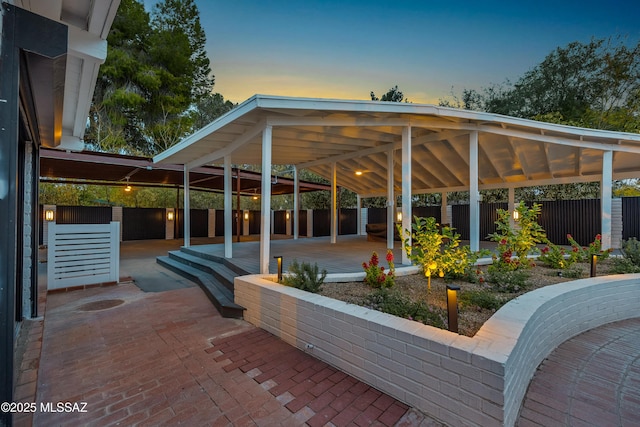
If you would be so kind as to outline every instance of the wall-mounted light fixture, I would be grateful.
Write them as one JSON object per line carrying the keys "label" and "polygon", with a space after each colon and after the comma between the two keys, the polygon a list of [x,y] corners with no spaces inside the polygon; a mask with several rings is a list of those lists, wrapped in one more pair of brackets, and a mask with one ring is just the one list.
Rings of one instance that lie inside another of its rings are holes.
{"label": "wall-mounted light fixture", "polygon": [[46,221],[54,221],[55,217],[55,214],[53,210],[45,210],[45,214],[44,216]]}
{"label": "wall-mounted light fixture", "polygon": [[397,211],[396,214],[396,222],[402,222],[403,216],[402,217],[402,213],[401,211]]}
{"label": "wall-mounted light fixture", "polygon": [[457,293],[460,289],[460,286],[450,285],[446,285],[447,299],[448,328],[450,332],[458,333],[458,314]]}
{"label": "wall-mounted light fixture", "polygon": [[167,220],[169,221],[173,221],[174,219],[174,211],[167,211]]}
{"label": "wall-mounted light fixture", "polygon": [[519,219],[519,212],[516,210],[514,210],[513,213],[513,219],[516,221],[520,220]]}
{"label": "wall-mounted light fixture", "polygon": [[289,220],[290,218],[290,213],[288,212],[286,212],[286,220]]}
{"label": "wall-mounted light fixture", "polygon": [[281,283],[282,281],[282,271],[283,257],[281,256],[276,256],[273,258],[277,260],[277,279],[278,283]]}
{"label": "wall-mounted light fixture", "polygon": [[247,221],[249,220],[249,213],[250,212],[246,211],[244,213],[244,220]]}

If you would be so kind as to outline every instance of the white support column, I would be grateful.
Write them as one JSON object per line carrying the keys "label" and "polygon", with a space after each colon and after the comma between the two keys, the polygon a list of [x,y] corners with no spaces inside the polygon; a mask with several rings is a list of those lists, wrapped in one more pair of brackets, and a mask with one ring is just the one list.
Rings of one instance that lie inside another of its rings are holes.
{"label": "white support column", "polygon": [[224,157],[224,248],[225,258],[232,258],[232,246],[233,234],[232,223],[233,219],[232,206],[232,177],[231,158],[229,155]]}
{"label": "white support column", "polygon": [[516,208],[515,197],[515,188],[513,187],[509,187],[508,190],[508,203],[509,219],[510,227],[514,227],[515,226],[515,222],[513,212],[514,212]]}
{"label": "white support column", "polygon": [[480,214],[480,200],[478,180],[478,131],[472,131],[470,134],[469,179],[470,183],[469,185],[470,221],[470,247],[471,251],[479,251],[479,236]]}
{"label": "white support column", "polygon": [[262,187],[261,210],[261,224],[260,247],[260,270],[261,274],[269,274],[271,221],[271,179],[272,157],[272,126],[265,126],[262,135]]}
{"label": "white support column", "polygon": [[448,203],[448,194],[447,192],[443,192],[442,194],[441,192],[441,218],[440,223],[443,224],[449,224],[449,226],[451,226],[451,222],[448,215],[448,211],[447,207]]}
{"label": "white support column", "polygon": [[331,235],[330,239],[331,243],[336,243],[337,239],[338,230],[337,211],[337,166],[335,162],[332,165],[331,190],[331,211],[330,215],[331,221]]}
{"label": "white support column", "polygon": [[299,185],[298,170],[295,165],[293,169],[294,179],[294,189],[293,212],[293,236],[294,240],[297,240],[299,236]]}
{"label": "white support column", "polygon": [[612,210],[612,169],[613,151],[603,151],[602,170],[601,193],[601,235],[602,249],[605,250],[611,248],[612,218],[611,214]]}
{"label": "white support column", "polygon": [[[412,201],[411,203],[412,196],[411,192],[412,188],[411,151],[411,126],[403,128],[402,133],[402,215],[402,231],[407,230],[411,231],[412,215]],[[406,252],[402,249],[402,265],[410,265],[411,262]],[[412,244],[410,234],[407,239],[410,246]]]}
{"label": "white support column", "polygon": [[[395,209],[394,180],[394,152],[392,147],[387,153],[387,230],[387,249],[393,249],[394,245],[394,234],[395,218],[396,214]],[[404,135],[404,129],[403,131],[403,137]]]}
{"label": "white support column", "polygon": [[357,216],[357,235],[361,235],[362,233],[362,219],[361,214],[362,216],[362,210],[361,206],[362,202],[361,196],[358,194],[356,194],[357,202],[357,210],[356,214]]}
{"label": "white support column", "polygon": [[184,204],[183,202],[184,208],[183,220],[184,228],[184,247],[190,247],[190,201],[189,178],[189,170],[187,166],[188,165],[184,165]]}

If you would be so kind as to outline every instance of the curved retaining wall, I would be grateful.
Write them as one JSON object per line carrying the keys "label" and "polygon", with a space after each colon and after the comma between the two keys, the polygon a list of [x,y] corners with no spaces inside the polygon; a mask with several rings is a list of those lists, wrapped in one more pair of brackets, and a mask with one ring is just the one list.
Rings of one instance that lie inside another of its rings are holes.
{"label": "curved retaining wall", "polygon": [[640,315],[640,274],[585,279],[542,288],[524,295],[506,304],[471,338],[325,297],[276,284],[271,276],[243,276],[235,279],[235,302],[246,308],[244,318],[251,323],[409,405],[451,425],[514,425],[528,384],[540,362],[561,343],[582,332],[607,323]]}

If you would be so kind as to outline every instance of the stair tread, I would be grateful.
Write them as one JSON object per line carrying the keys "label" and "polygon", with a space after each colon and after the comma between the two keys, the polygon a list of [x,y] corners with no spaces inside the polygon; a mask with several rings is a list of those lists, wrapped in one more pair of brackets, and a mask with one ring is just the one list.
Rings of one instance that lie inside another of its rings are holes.
{"label": "stair tread", "polygon": [[196,282],[202,286],[208,294],[212,297],[219,303],[221,307],[239,310],[243,310],[244,308],[235,303],[233,293],[226,287],[211,275],[199,269],[186,264],[167,256],[157,257],[157,262],[165,267],[175,269],[179,273],[191,280]]}

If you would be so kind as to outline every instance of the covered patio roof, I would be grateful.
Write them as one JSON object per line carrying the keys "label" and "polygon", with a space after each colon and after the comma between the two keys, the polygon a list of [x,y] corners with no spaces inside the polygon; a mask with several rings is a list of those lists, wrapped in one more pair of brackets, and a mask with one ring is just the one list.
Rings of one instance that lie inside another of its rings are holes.
{"label": "covered patio roof", "polygon": [[485,113],[418,104],[366,101],[294,98],[256,95],[236,108],[170,149],[154,157],[154,162],[184,164],[189,168],[220,162],[228,154],[234,164],[261,164],[262,131],[267,126],[272,127],[272,164],[294,164],[299,169],[306,168],[331,181],[333,163],[337,163],[336,176],[338,184],[364,196],[387,195],[388,152],[393,149],[394,185],[399,191],[401,179],[401,144],[403,128],[411,127],[412,194],[469,190],[469,134],[478,132],[478,189],[504,188],[575,182],[600,181],[602,174],[602,152],[613,151],[613,179],[640,178],[640,135],[572,127]]}
{"label": "covered patio roof", "polygon": [[[295,98],[256,95],[168,150],[154,157],[154,162],[184,165],[186,183],[191,170],[206,164],[225,163],[225,218],[231,223],[231,164],[261,164],[263,187],[260,252],[261,273],[269,272],[270,196],[268,189],[269,173],[273,164],[295,165],[294,180],[299,169],[308,169],[331,181],[331,242],[335,244],[337,236],[337,185],[350,189],[362,197],[387,195],[387,247],[392,249],[395,224],[396,197],[401,194],[402,229],[411,230],[411,207],[413,194],[442,192],[443,212],[446,208],[446,194],[452,191],[469,191],[470,250],[479,250],[480,189],[509,188],[509,210],[515,207],[515,187],[594,181],[601,181],[602,240],[605,250],[611,246],[611,200],[613,179],[640,178],[640,134],[634,134],[572,127],[485,113],[417,104],[385,102]],[[230,227],[225,233],[225,256],[231,258]],[[297,230],[297,192],[294,192],[294,230]],[[185,245],[188,246],[189,224],[185,222]],[[411,262],[403,252],[403,265]],[[188,203],[188,191],[185,191],[185,207]]]}

